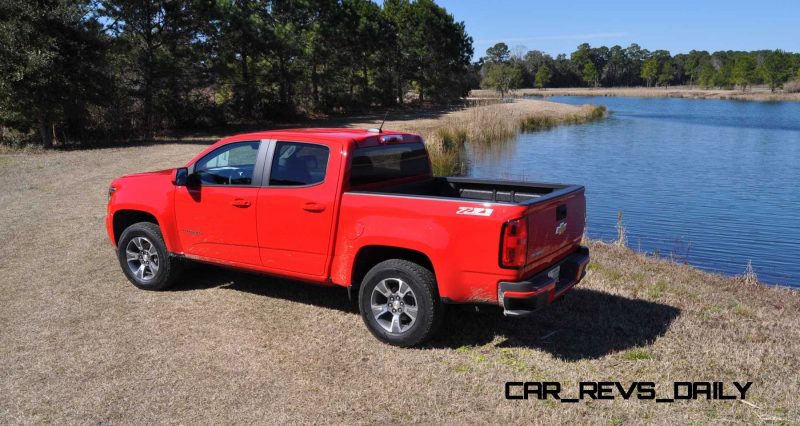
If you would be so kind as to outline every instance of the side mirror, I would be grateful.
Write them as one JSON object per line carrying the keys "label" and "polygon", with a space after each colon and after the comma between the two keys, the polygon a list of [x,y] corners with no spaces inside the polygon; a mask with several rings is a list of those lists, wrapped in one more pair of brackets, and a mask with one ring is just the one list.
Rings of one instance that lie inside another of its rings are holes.
{"label": "side mirror", "polygon": [[173,181],[175,186],[187,186],[188,182],[188,169],[184,167],[176,169],[175,177]]}

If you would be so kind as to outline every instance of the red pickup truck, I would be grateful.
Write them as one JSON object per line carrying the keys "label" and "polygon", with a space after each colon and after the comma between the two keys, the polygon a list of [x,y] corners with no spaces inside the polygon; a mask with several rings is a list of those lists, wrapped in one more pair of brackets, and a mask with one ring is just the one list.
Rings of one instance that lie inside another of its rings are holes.
{"label": "red pickup truck", "polygon": [[563,296],[585,275],[589,249],[580,245],[585,222],[585,202],[583,186],[433,177],[427,152],[420,136],[401,132],[349,129],[303,129],[261,132],[233,136],[214,143],[181,168],[130,175],[114,180],[109,189],[106,228],[126,277],[137,287],[150,290],[164,289],[174,282],[187,260],[207,262],[321,284],[347,287],[350,297],[357,297],[361,315],[369,330],[381,341],[400,346],[418,345],[436,332],[447,304],[495,304],[511,316],[525,315]]}

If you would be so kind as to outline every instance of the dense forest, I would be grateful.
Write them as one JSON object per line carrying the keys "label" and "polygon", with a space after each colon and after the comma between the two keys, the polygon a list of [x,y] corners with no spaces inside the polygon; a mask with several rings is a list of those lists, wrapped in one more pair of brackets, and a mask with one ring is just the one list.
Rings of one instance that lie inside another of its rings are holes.
{"label": "dense forest", "polygon": [[800,54],[774,50],[765,50],[749,52],[737,51],[724,51],[710,52],[693,50],[686,54],[671,55],[669,51],[663,50],[648,51],[633,43],[625,49],[619,45],[594,47],[584,43],[568,56],[562,53],[555,58],[538,50],[526,51],[521,47],[511,49],[504,43],[498,43],[488,49],[477,65],[481,69],[482,85],[502,92],[521,87],[599,87],[687,85],[705,88],[737,88],[745,90],[754,84],[767,84],[773,91],[792,79],[800,80]]}
{"label": "dense forest", "polygon": [[472,41],[461,24],[432,0],[385,0],[381,6],[369,0],[2,0],[0,10],[0,139],[15,145],[31,141],[45,145],[148,136],[165,129],[191,128],[278,119],[317,112],[336,113],[401,103],[409,93],[417,101],[447,102],[462,97],[477,83],[472,65]]}
{"label": "dense forest", "polygon": [[794,78],[800,78],[800,55],[781,51],[717,52],[694,51],[675,55],[661,49],[651,52],[632,43],[628,48],[581,45],[570,55],[551,55],[498,43],[474,64],[472,41],[461,23],[432,0],[384,0],[381,5],[369,0],[1,0],[0,5],[0,143],[15,145],[34,143],[47,147],[57,144],[83,144],[149,137],[162,131],[280,120],[319,113],[336,114],[422,102],[447,103],[459,100],[473,88],[490,87],[504,92],[518,87],[645,86],[681,84],[729,88],[766,83],[774,89]]}

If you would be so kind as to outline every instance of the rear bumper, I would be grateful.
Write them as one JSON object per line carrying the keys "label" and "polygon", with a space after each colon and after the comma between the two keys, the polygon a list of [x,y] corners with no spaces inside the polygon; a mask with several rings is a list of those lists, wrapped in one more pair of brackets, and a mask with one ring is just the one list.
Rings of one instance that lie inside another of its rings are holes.
{"label": "rear bumper", "polygon": [[[579,249],[546,270],[523,281],[515,282],[500,282],[498,286],[498,302],[503,309],[506,316],[521,316],[526,315],[555,301],[562,297],[585,276],[587,266],[589,262],[589,248],[582,245]],[[560,267],[560,273],[556,278],[547,275],[557,267]]]}

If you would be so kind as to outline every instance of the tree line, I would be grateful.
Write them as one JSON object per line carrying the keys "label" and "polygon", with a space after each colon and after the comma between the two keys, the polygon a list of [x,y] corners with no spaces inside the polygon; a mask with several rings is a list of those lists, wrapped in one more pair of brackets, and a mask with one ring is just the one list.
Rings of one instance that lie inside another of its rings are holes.
{"label": "tree line", "polygon": [[690,85],[705,88],[739,88],[745,90],[754,84],[767,84],[773,92],[790,79],[800,80],[800,54],[778,50],[742,51],[722,51],[712,52],[693,50],[686,54],[671,55],[669,51],[661,50],[649,51],[634,43],[626,48],[616,45],[610,48],[605,46],[593,47],[586,43],[580,45],[570,55],[560,54],[554,58],[550,55],[537,50],[526,51],[517,47],[513,53],[505,43],[498,43],[488,49],[476,65],[480,70],[482,86],[498,89],[503,95],[508,90],[523,87],[601,87]]}
{"label": "tree line", "polygon": [[31,140],[49,147],[56,141],[104,140],[148,136],[161,130],[199,127],[287,118],[298,114],[348,112],[376,106],[396,106],[411,92],[419,101],[448,102],[463,96],[477,83],[472,63],[472,41],[462,24],[432,0],[385,0],[381,6],[369,0],[2,0],[0,10],[0,140],[16,142]]}

